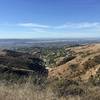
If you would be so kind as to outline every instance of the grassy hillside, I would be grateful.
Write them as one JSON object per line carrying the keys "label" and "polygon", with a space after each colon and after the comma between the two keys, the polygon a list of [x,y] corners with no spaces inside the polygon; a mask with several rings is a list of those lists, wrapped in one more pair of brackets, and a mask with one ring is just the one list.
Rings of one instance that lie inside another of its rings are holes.
{"label": "grassy hillside", "polygon": [[61,48],[30,48],[23,50],[21,49],[23,48],[19,48],[19,50],[11,51],[13,50],[6,50],[1,49],[0,52],[0,100],[85,100],[100,100],[100,49],[100,44],[90,44],[90,45],[67,47],[65,46]]}

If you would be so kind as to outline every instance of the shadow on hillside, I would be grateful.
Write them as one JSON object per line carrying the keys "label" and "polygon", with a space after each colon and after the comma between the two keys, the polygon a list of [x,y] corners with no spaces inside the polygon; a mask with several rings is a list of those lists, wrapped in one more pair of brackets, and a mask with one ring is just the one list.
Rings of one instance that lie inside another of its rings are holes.
{"label": "shadow on hillside", "polygon": [[11,77],[11,80],[13,76],[14,79],[18,79],[22,77],[28,77],[30,76],[35,77],[35,76],[39,78],[45,77],[45,79],[48,75],[48,71],[45,67],[45,65],[42,59],[38,58],[35,57],[27,53],[15,52],[16,51],[4,50],[2,51],[5,52],[5,55],[0,55],[0,79],[10,79]]}

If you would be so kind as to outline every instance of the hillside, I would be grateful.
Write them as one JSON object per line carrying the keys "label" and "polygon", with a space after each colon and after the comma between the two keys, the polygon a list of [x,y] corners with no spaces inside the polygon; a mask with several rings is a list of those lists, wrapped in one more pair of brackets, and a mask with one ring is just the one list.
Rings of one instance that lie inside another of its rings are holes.
{"label": "hillside", "polygon": [[65,50],[67,51],[69,48],[71,52],[74,52],[74,56],[76,56],[74,58],[69,60],[69,61],[64,62],[62,65],[58,66],[55,68],[50,69],[49,72],[49,78],[65,78],[65,77],[69,79],[76,79],[74,80],[79,79],[85,81],[86,81],[91,77],[95,76],[100,70],[100,44],[90,44],[92,45],[88,45],[76,47],[66,48]]}
{"label": "hillside", "polygon": [[45,66],[43,60],[38,57],[35,56],[37,55],[33,55],[26,53],[18,52],[10,50],[5,49],[1,49],[0,52],[0,79],[6,78],[7,79],[11,77],[15,76],[15,80],[17,76],[18,77],[24,77],[29,76],[34,74],[42,76],[43,74],[43,76],[47,76],[48,72],[45,68]]}
{"label": "hillside", "polygon": [[[60,48],[33,48],[29,49],[28,47],[27,51],[25,47],[26,52],[25,54],[25,51],[20,52],[18,52],[22,50],[21,49],[15,51],[4,49],[0,49],[0,72],[6,72],[9,70],[10,72],[23,74],[27,73],[31,73],[35,72],[41,74],[48,74],[48,79],[54,79],[58,78],[59,79],[64,78],[74,80],[88,81],[91,77],[95,77],[99,71],[100,69],[100,44],[90,44],[88,45],[75,46],[69,47],[65,47],[67,46]],[[6,69],[7,71],[4,70]],[[41,56],[41,60],[40,58]],[[50,63],[50,67],[49,65]]]}
{"label": "hillside", "polygon": [[[15,95],[21,95],[23,99],[24,97],[27,98],[24,100],[33,100],[33,95],[34,93],[35,95],[34,96],[41,95],[37,97],[36,98],[40,97],[40,99],[34,99],[37,100],[42,100],[41,98],[43,98],[43,100],[79,100],[100,100],[100,50],[100,44],[88,44],[84,45],[70,46],[66,46],[59,48],[17,48],[17,50],[0,49],[0,83],[1,81],[0,87],[1,91],[0,93],[0,97],[2,97],[2,90],[4,95],[8,92],[7,96],[11,96],[8,94]],[[17,91],[23,91],[23,96],[18,92],[15,92]],[[3,91],[2,87],[8,89]],[[12,96],[12,98],[13,98],[17,96]],[[29,98],[29,94],[31,99],[29,99],[28,98]],[[16,81],[16,85],[14,84]],[[12,91],[16,91],[13,93]],[[15,88],[20,87],[17,89]],[[10,90],[11,92],[8,91]]]}

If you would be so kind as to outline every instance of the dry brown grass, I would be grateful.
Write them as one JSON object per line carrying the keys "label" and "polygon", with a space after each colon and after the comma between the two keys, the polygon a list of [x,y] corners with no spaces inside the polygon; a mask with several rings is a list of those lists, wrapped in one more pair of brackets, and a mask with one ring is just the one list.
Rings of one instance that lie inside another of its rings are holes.
{"label": "dry brown grass", "polygon": [[[19,81],[15,83],[13,83],[9,82],[9,83],[6,81],[0,81],[0,100],[100,100],[100,87],[96,86],[98,87],[91,85],[92,86],[87,85],[87,86],[82,85],[78,85],[85,90],[87,89],[90,91],[88,91],[84,94],[80,96],[78,95],[67,95],[60,97],[57,96],[56,92],[54,92],[52,87],[50,83],[50,85],[46,85],[45,88],[40,88],[40,86],[36,85],[35,85],[30,81],[31,79],[30,77],[27,82],[21,83]],[[72,87],[68,86],[69,90],[70,92],[72,88]],[[67,84],[68,84],[68,82],[64,82]],[[74,82],[73,84],[75,84]],[[65,88],[67,88],[66,86]],[[76,88],[77,90],[77,87]]]}
{"label": "dry brown grass", "polygon": [[35,87],[35,86],[28,82],[27,83],[21,84],[12,84],[14,85],[11,84],[7,85],[3,83],[0,84],[0,100],[53,100],[54,97],[53,94],[50,89],[42,90],[41,91]]}
{"label": "dry brown grass", "polygon": [[51,88],[46,88],[45,90],[41,90],[33,85],[33,84],[29,82],[22,84],[17,84],[19,83],[15,84],[6,84],[3,82],[1,82],[0,85],[0,100],[80,100],[80,97],[78,96],[72,97],[74,96],[68,96],[65,98],[61,97],[61,98],[56,97],[54,93],[52,92]]}

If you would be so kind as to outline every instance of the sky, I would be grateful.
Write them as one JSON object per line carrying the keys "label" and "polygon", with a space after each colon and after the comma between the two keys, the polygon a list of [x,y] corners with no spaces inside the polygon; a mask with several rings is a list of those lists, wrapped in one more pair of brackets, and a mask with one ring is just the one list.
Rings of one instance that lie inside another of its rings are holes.
{"label": "sky", "polygon": [[0,38],[87,38],[92,37],[92,38],[96,37],[97,38],[99,37],[100,39],[100,0],[0,0]]}

